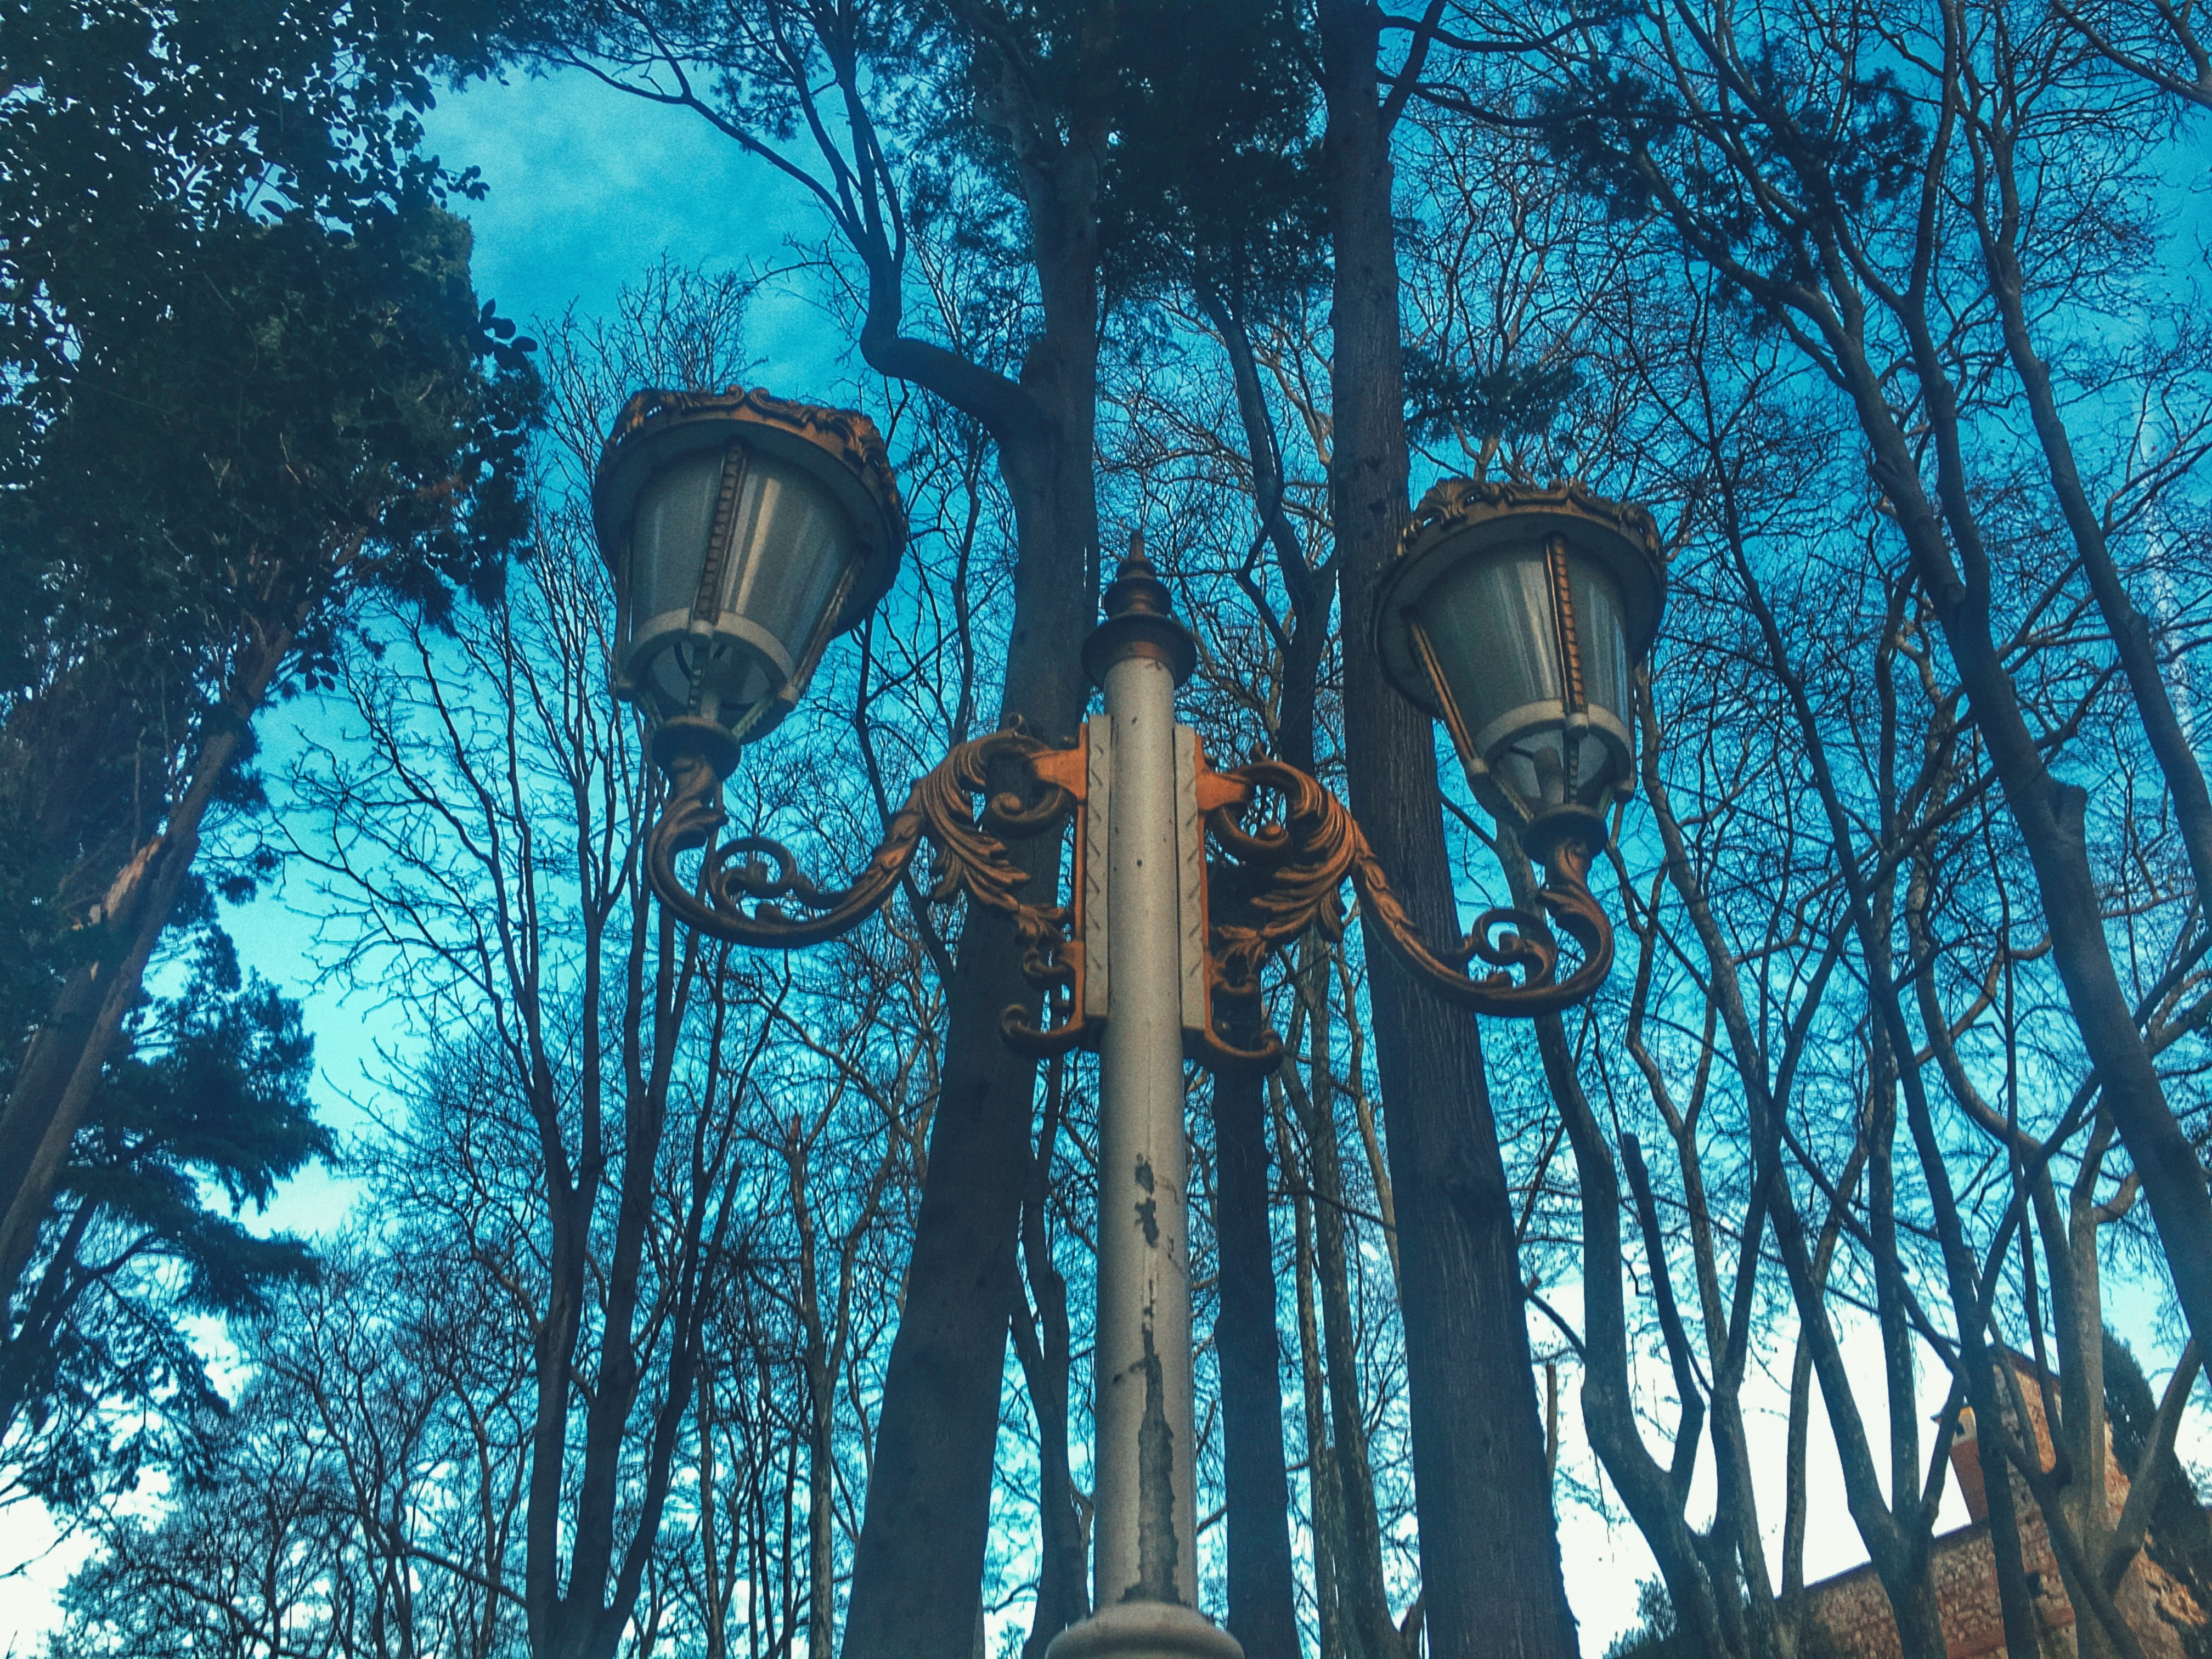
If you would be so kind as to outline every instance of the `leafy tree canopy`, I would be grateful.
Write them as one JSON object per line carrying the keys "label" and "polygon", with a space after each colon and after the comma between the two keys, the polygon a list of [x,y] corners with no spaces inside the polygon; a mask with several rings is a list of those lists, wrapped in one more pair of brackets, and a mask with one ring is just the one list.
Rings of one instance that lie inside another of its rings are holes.
{"label": "leafy tree canopy", "polygon": [[251,1230],[242,1219],[246,1206],[265,1206],[283,1180],[336,1150],[307,1097],[313,1053],[297,1005],[260,977],[246,975],[204,890],[194,893],[191,963],[179,992],[142,1006],[64,1173],[51,1239],[0,1351],[0,1436],[9,1490],[27,1491],[68,1510],[133,1484],[141,1468],[155,1462],[191,1480],[201,1469],[209,1435],[226,1413],[185,1324],[193,1315],[254,1316],[266,1311],[271,1290],[312,1273],[314,1261],[301,1241]]}
{"label": "leafy tree canopy", "polygon": [[[126,1482],[149,1461],[187,1462],[216,1401],[179,1318],[252,1311],[269,1285],[307,1270],[303,1247],[248,1232],[235,1214],[329,1146],[304,1095],[307,1049],[291,1003],[240,976],[191,866],[205,817],[258,809],[250,722],[269,696],[329,683],[354,594],[379,587],[441,623],[461,597],[492,598],[527,536],[526,446],[538,398],[529,343],[472,291],[468,228],[445,204],[477,186],[419,150],[431,62],[466,67],[465,10],[353,0],[96,0],[72,7],[0,2],[0,1073],[11,1148],[63,1138],[72,1152],[55,1188],[19,1201],[52,1206],[27,1268],[9,1259],[0,1414],[7,1478],[67,1504]],[[149,939],[180,923],[191,957],[184,998],[140,1005],[113,1042],[88,1008],[130,1009]],[[247,840],[221,884],[240,898],[271,862]],[[64,1112],[58,1079],[97,1077],[88,1106],[80,1088]]]}
{"label": "leafy tree canopy", "polygon": [[161,818],[245,658],[272,645],[311,684],[328,667],[335,596],[365,581],[393,586],[438,614],[458,590],[488,594],[523,535],[523,442],[536,398],[523,340],[471,290],[467,228],[439,205],[447,189],[474,187],[418,153],[428,36],[410,8],[241,0],[60,7],[0,1],[0,931],[22,945],[0,987],[21,1032],[75,959],[69,940]]}

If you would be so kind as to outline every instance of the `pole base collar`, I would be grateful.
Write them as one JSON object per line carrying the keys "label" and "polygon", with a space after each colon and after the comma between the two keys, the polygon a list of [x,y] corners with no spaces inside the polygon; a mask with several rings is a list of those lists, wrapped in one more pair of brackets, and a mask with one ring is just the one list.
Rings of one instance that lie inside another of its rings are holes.
{"label": "pole base collar", "polygon": [[1241,1646],[1229,1633],[1193,1609],[1167,1601],[1136,1601],[1111,1605],[1086,1620],[1064,1630],[1050,1643],[1045,1659],[1243,1659]]}

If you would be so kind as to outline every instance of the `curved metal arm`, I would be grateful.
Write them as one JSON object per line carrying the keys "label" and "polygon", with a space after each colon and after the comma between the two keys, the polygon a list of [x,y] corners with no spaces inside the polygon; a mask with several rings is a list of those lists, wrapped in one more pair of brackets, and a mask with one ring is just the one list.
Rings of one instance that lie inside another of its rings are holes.
{"label": "curved metal arm", "polygon": [[[1609,920],[1586,884],[1595,850],[1580,840],[1562,840],[1544,860],[1546,880],[1536,895],[1550,918],[1581,947],[1582,961],[1565,980],[1557,977],[1560,944],[1543,919],[1516,908],[1494,908],[1483,912],[1454,952],[1437,953],[1421,939],[1370,850],[1364,850],[1353,866],[1352,880],[1362,899],[1363,915],[1379,922],[1394,952],[1443,996],[1479,1012],[1510,1018],[1528,1018],[1571,1007],[1586,1000],[1607,977],[1613,962],[1613,936]],[[1467,972],[1467,964],[1476,957],[1499,970],[1477,976]]]}
{"label": "curved metal arm", "polygon": [[[805,874],[790,848],[766,837],[744,836],[714,846],[713,835],[726,820],[720,797],[720,777],[703,757],[680,753],[668,763],[672,794],[647,840],[644,861],[650,886],[665,908],[685,926],[711,937],[756,947],[791,950],[831,939],[850,931],[886,903],[926,836],[935,853],[927,895],[931,902],[948,902],[962,895],[1008,918],[1022,941],[1024,977],[1045,991],[1048,1014],[1060,1020],[1040,1029],[1018,1005],[1003,1012],[1000,1027],[1009,1041],[1033,1052],[1050,1053],[1073,1047],[1085,1036],[1079,1018],[1070,1018],[1080,955],[1066,906],[1025,904],[1017,892],[1030,878],[1008,858],[1005,840],[1030,838],[1058,830],[1075,798],[1063,785],[1041,775],[1037,760],[1057,750],[1020,731],[1006,731],[962,744],[915,784],[864,871],[842,890],[824,890]],[[708,849],[695,890],[674,868],[677,854],[703,847]],[[1012,764],[1021,786],[992,793],[992,770]],[[969,805],[975,795],[986,798],[980,815]]]}
{"label": "curved metal arm", "polygon": [[[1285,800],[1283,819],[1256,832],[1245,831],[1227,805],[1208,813],[1208,827],[1231,861],[1218,866],[1214,879],[1232,898],[1212,929],[1216,994],[1230,1000],[1257,998],[1260,969],[1267,957],[1311,926],[1340,938],[1346,921],[1339,889],[1348,878],[1360,896],[1363,917],[1379,927],[1392,952],[1429,987],[1448,1000],[1481,1013],[1522,1018],[1556,1011],[1584,1000],[1607,975],[1613,958],[1613,928],[1586,881],[1595,848],[1583,837],[1567,836],[1555,841],[1544,860],[1547,879],[1536,896],[1553,920],[1580,948],[1583,959],[1568,978],[1559,979],[1559,940],[1543,919],[1509,907],[1486,909],[1454,947],[1437,949],[1422,939],[1351,812],[1315,778],[1279,761],[1260,761],[1221,775],[1244,791],[1273,790]],[[1476,975],[1468,969],[1477,958],[1497,970]],[[1272,1058],[1265,1047],[1242,1058]]]}

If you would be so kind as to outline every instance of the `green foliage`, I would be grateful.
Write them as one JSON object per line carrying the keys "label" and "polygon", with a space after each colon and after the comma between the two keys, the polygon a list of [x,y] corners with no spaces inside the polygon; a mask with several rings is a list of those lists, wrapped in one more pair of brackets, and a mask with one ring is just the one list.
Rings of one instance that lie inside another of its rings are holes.
{"label": "green foliage", "polygon": [[[471,291],[467,227],[437,205],[444,176],[411,149],[428,88],[399,52],[423,50],[406,9],[302,4],[271,0],[62,8],[0,0],[0,218],[9,225],[0,269],[0,937],[18,946],[0,974],[0,1051],[10,1060],[95,937],[82,926],[136,849],[158,830],[208,736],[252,712],[223,706],[259,653],[280,648],[298,684],[325,678],[345,594],[368,583],[395,589],[440,616],[458,591],[489,594],[524,533],[524,443],[537,395],[523,341]],[[252,802],[243,772],[224,781],[231,805]]]}
{"label": "green foliage", "polygon": [[1118,8],[1109,82],[1114,92],[1113,133],[1102,179],[1103,270],[1110,289],[1129,292],[1163,283],[1211,288],[1248,321],[1294,308],[1326,274],[1326,241],[1318,179],[1313,166],[1316,95],[1302,56],[1299,10],[1278,0],[1139,0]]}
{"label": "green foliage", "polygon": [[1404,358],[1408,432],[1419,441],[1434,441],[1458,430],[1480,437],[1524,438],[1540,435],[1548,429],[1582,385],[1581,373],[1572,363],[1553,363],[1527,370],[1503,368],[1491,373],[1473,373],[1443,360],[1421,347],[1408,347]]}
{"label": "green foliage", "polygon": [[[466,225],[426,203],[343,236],[298,216],[272,224],[234,216],[198,239],[196,283],[156,319],[113,336],[88,333],[65,400],[40,434],[32,476],[0,500],[0,578],[18,597],[5,611],[0,708],[0,930],[21,945],[0,975],[0,1048],[9,1059],[95,936],[79,926],[136,848],[157,830],[215,723],[240,718],[222,705],[252,653],[287,637],[296,684],[327,678],[344,594],[371,584],[397,590],[440,617],[457,590],[489,594],[526,526],[520,484],[535,380],[515,351],[489,376],[479,367],[491,325],[469,289]],[[251,780],[241,770],[224,781],[228,805],[252,805]]]}
{"label": "green foliage", "polygon": [[10,388],[12,476],[40,416],[58,406],[88,330],[118,331],[156,319],[195,282],[198,239],[210,223],[247,209],[266,218],[296,210],[344,229],[449,183],[473,189],[470,177],[448,181],[416,149],[431,92],[422,68],[432,36],[450,41],[465,31],[465,6],[427,7],[404,0],[167,0],[147,5],[131,0],[0,0],[0,221],[10,228],[0,253],[0,354],[21,380]]}
{"label": "green foliage", "polygon": [[[1675,89],[1634,69],[1620,31],[1592,37],[1592,49],[1570,80],[1543,89],[1534,99],[1534,114],[1545,142],[1576,187],[1602,202],[1615,220],[1643,218],[1656,208],[1652,163],[1663,166],[1678,195],[1679,223],[1699,246],[1783,281],[1810,280],[1814,273],[1811,226],[1856,221],[1894,204],[1919,185],[1928,149],[1927,129],[1893,70],[1864,68],[1790,38],[1785,19],[1772,37],[1748,41],[1739,106],[1725,118],[1688,107]],[[1777,214],[1776,201],[1788,201],[1802,210]]]}
{"label": "green foliage", "polygon": [[190,1480],[224,1410],[187,1327],[193,1316],[254,1316],[266,1311],[272,1290],[313,1273],[313,1256],[298,1239],[253,1231],[241,1219],[246,1206],[265,1206],[281,1182],[335,1150],[307,1099],[313,1052],[296,1005],[261,978],[242,975],[230,939],[213,924],[203,894],[190,969],[179,994],[145,1004],[76,1143],[13,1328],[0,1347],[0,1454],[15,1483],[61,1508],[76,1507],[132,1483],[142,1468],[156,1462]]}
{"label": "green foliage", "polygon": [[[300,0],[94,0],[84,6],[0,3],[0,1088],[11,1091],[31,1033],[85,1029],[58,1018],[58,1000],[95,958],[118,959],[130,930],[106,925],[120,877],[144,865],[197,778],[234,822],[263,807],[249,723],[267,696],[329,684],[354,597],[371,587],[398,595],[436,623],[465,596],[491,599],[527,533],[526,448],[538,396],[526,342],[471,289],[469,230],[441,202],[474,186],[417,152],[433,37],[449,22],[411,4]],[[183,1320],[257,1311],[270,1286],[309,1269],[303,1246],[250,1231],[237,1216],[329,1146],[306,1106],[307,1047],[294,1006],[265,985],[243,981],[198,886],[179,914],[194,963],[182,998],[145,1005],[106,1066],[30,1271],[9,1290],[0,1376],[0,1468],[58,1504],[83,1503],[157,1461],[185,1468],[218,1407]],[[247,843],[218,882],[240,898],[273,860]]]}
{"label": "green foliage", "polygon": [[[521,445],[532,380],[515,349],[495,339],[469,286],[467,225],[430,204],[418,201],[340,235],[296,214],[273,223],[234,216],[208,228],[194,246],[196,281],[154,321],[121,333],[87,333],[65,404],[40,436],[36,471],[8,520],[11,565],[41,557],[44,605],[27,619],[45,634],[131,641],[176,654],[171,672],[190,669],[195,654],[228,645],[240,619],[275,627],[340,576],[390,586],[437,610],[454,587],[489,594],[526,526],[520,509]],[[485,356],[507,358],[489,378],[477,367]]]}
{"label": "green foliage", "polygon": [[520,427],[531,410],[525,342],[469,292],[467,228],[437,207],[448,187],[475,188],[416,153],[428,21],[415,7],[290,0],[183,0],[152,6],[105,0],[76,8],[0,1],[0,310],[6,510],[0,596],[12,600],[3,656],[11,684],[35,678],[42,634],[128,639],[142,617],[167,617],[180,632],[229,633],[240,597],[209,591],[220,580],[271,606],[298,603],[332,552],[362,540],[384,544],[373,571],[423,597],[442,582],[484,588],[519,534]]}
{"label": "green foliage", "polygon": [[185,1299],[198,1311],[237,1313],[261,1311],[261,1280],[295,1272],[301,1260],[289,1244],[278,1250],[213,1217],[203,1203],[202,1181],[216,1183],[234,1215],[248,1204],[264,1208],[282,1181],[335,1150],[326,1131],[313,1121],[307,1091],[312,1072],[312,1040],[302,1029],[299,1006],[259,975],[244,976],[228,933],[207,921],[198,929],[196,957],[184,993],[149,1005],[137,1021],[130,1052],[112,1067],[99,1112],[79,1139],[66,1187],[116,1217],[189,1243],[196,1249]]}
{"label": "green foliage", "polygon": [[1638,1624],[1617,1636],[1606,1650],[1605,1659],[1680,1659],[1676,1615],[1664,1583],[1657,1578],[1639,1580],[1638,1589]]}

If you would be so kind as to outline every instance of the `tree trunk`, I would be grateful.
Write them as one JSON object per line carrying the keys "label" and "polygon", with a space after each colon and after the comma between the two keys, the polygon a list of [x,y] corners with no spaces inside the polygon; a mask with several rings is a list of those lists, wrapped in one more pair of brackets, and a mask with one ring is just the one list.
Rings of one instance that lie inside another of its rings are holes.
{"label": "tree trunk", "polygon": [[2052,942],[2052,957],[2105,1099],[2142,1181],[2185,1319],[2201,1342],[2212,1334],[2212,1201],[2203,1166],[2166,1098],[2149,1046],[2137,1025],[2112,958],[2086,842],[2087,791],[2050,773],[1992,631],[1993,573],[1982,542],[1960,448],[1958,402],[1925,314],[1899,309],[1936,436],[1940,514],[1922,485],[1919,460],[1886,401],[1887,395],[1855,334],[1831,336],[1844,382],[1872,450],[1871,471],[1892,503],[1918,577],[1929,597],[2029,858]]}
{"label": "tree trunk", "polygon": [[[1289,1529],[1289,1492],[1282,1419],[1272,1239],[1268,1222],[1266,1073],[1254,1070],[1216,1072],[1212,1084],[1218,1171],[1215,1217],[1219,1296],[1216,1336],[1221,1373],[1227,1520],[1228,1627],[1251,1659],[1299,1655]],[[1310,774],[1315,769],[1316,707],[1320,659],[1328,640],[1333,570],[1310,570],[1285,507],[1276,441],[1245,324],[1219,291],[1201,281],[1196,297],[1227,352],[1244,437],[1261,543],[1272,545],[1294,613],[1287,635],[1270,613],[1265,617],[1281,651],[1281,694],[1274,738],[1277,755]],[[1265,1024],[1257,1005],[1231,1011],[1226,1036],[1238,1048],[1256,1047]],[[1218,926],[1230,896],[1218,885],[1212,898]],[[1264,612],[1267,603],[1256,581],[1246,590]]]}
{"label": "tree trunk", "polygon": [[111,890],[110,901],[118,913],[116,936],[95,963],[78,970],[57,999],[56,1018],[35,1035],[0,1120],[0,1167],[9,1188],[0,1221],[0,1312],[9,1307],[51,1206],[71,1144],[94,1097],[122,1026],[142,994],[144,975],[198,854],[201,823],[291,646],[293,632],[287,627],[250,647],[196,757],[190,781],[157,840],[149,845]]}
{"label": "tree trunk", "polygon": [[1403,1650],[1390,1611],[1382,1567],[1381,1534],[1359,1381],[1344,1220],[1345,1205],[1336,1138],[1327,950],[1321,939],[1309,937],[1297,975],[1310,1028],[1308,1086],[1301,1086],[1295,1066],[1285,1066],[1282,1074],[1306,1136],[1315,1254],[1337,1503],[1336,1590],[1340,1636],[1350,1659],[1395,1659]]}
{"label": "tree trunk", "polygon": [[1046,1108],[1020,1219],[1021,1254],[1036,1312],[1018,1295],[1012,1310],[1012,1327],[1038,1435],[1039,1571],[1036,1608],[1023,1659],[1042,1659],[1055,1634],[1089,1614],[1087,1535],[1081,1500],[1073,1480],[1068,1446],[1073,1347],[1066,1282],[1052,1260],[1047,1218],[1054,1149],[1064,1097],[1065,1061],[1055,1059],[1049,1068]]}
{"label": "tree trunk", "polygon": [[[1338,1610],[1336,1563],[1342,1553],[1334,1456],[1330,1446],[1316,1294],[1311,1198],[1303,1182],[1293,1186],[1294,1273],[1314,1571],[1318,1659],[1341,1659],[1344,1650]],[[1280,1161],[1287,1171],[1296,1167],[1279,1076],[1272,1089]]]}
{"label": "tree trunk", "polygon": [[[1588,1437],[1653,1553],[1675,1612],[1680,1638],[1713,1659],[1742,1649],[1724,1635],[1717,1588],[1683,1513],[1687,1485],[1657,1463],[1642,1440],[1631,1383],[1626,1319],[1620,1279],[1625,1254],[1620,1228],[1621,1195],[1611,1152],[1578,1081],[1560,1016],[1547,1013],[1536,1022],[1541,1061],[1576,1158],[1582,1218],[1585,1346],[1583,1406]],[[1684,1413],[1676,1431],[1677,1458],[1684,1444],[1695,1446],[1704,1419],[1694,1377],[1686,1376],[1686,1353],[1674,1352]],[[1668,1266],[1655,1243],[1648,1269],[1656,1288]],[[1721,1536],[1728,1517],[1717,1516],[1714,1534]],[[1668,1327],[1670,1352],[1679,1338]]]}
{"label": "tree trunk", "polygon": [[[1227,1628],[1243,1646],[1247,1659],[1297,1659],[1299,1650],[1289,1529],[1290,1497],[1284,1429],[1268,1200],[1265,1073],[1255,1069],[1216,1073],[1212,1091],[1216,1156],[1215,1226],[1218,1261],[1218,1305],[1214,1332],[1220,1378],[1227,1538]],[[1230,1032],[1230,1040],[1243,1046],[1255,1040],[1257,1029]]]}
{"label": "tree trunk", "polygon": [[[1513,1210],[1490,1109],[1474,1021],[1419,988],[1373,935],[1366,940],[1376,1054],[1404,1264],[1403,1310],[1428,1639],[1433,1659],[1574,1658],[1578,1648],[1562,1581],[1518,1269]],[[1332,507],[1344,584],[1346,745],[1352,805],[1418,927],[1438,940],[1459,936],[1430,720],[1388,687],[1365,631],[1372,590],[1392,558],[1410,508],[1389,127],[1376,98],[1378,13],[1349,0],[1322,0],[1318,11],[1328,115],[1323,167],[1334,254]]]}
{"label": "tree trunk", "polygon": [[1992,125],[1978,134],[1999,189],[2000,210],[1994,222],[1978,198],[1974,216],[2008,357],[2020,380],[2061,513],[2080,554],[2092,593],[2111,633],[2117,659],[2142,720],[2145,736],[2172,793],[2175,819],[2185,845],[2201,906],[2212,892],[2212,793],[2171,698],[2149,623],[2134,606],[2112,553],[2102,522],[2081,477],[2072,441],[2048,366],[2036,348],[2024,303],[2027,283],[2017,255],[2021,217],[2014,132]]}
{"label": "tree trunk", "polygon": [[[1020,974],[1021,949],[1009,923],[981,909],[970,911],[947,993],[948,1036],[901,1317],[890,1355],[848,1611],[845,1659],[969,1659],[986,1551],[1009,1307],[1020,1291],[1013,1253],[1029,1164],[1036,1066],[1001,1040],[1000,1016],[1011,1005],[1036,1012],[1039,996]],[[1072,738],[1090,696],[1079,655],[1093,611],[1088,570],[1098,535],[1092,465],[1097,343],[1096,231],[1087,238],[1062,236],[1055,273],[1044,276],[1045,332],[1030,350],[1021,384],[1042,425],[994,433],[1017,520],[1018,546],[1002,711],[1055,742]],[[1012,844],[1034,902],[1050,902],[1060,877],[1056,837]],[[886,373],[903,373],[897,354],[868,352]],[[1038,224],[1040,274],[1055,260]]]}
{"label": "tree trunk", "polygon": [[[1036,1012],[1040,998],[1022,975],[1013,928],[996,915],[971,909],[946,993],[947,1039],[900,1322],[889,1358],[842,1648],[846,1659],[968,1659],[975,1646],[1010,1308],[1022,1292],[1013,1253],[1030,1158],[1036,1066],[1002,1042],[1000,1016],[1011,1005]],[[1090,697],[1079,648],[1093,619],[1098,526],[1093,462],[1099,319],[1097,190],[1103,125],[1037,109],[1022,67],[995,58],[978,69],[994,82],[988,102],[1010,137],[1029,222],[1042,324],[1024,356],[1018,386],[942,348],[900,333],[902,271],[884,246],[871,253],[868,312],[859,343],[872,368],[933,392],[990,431],[1017,523],[1017,556],[1001,712],[1054,742],[1072,738]],[[1010,848],[1033,902],[1054,902],[1060,864],[1057,837],[1039,837]]]}
{"label": "tree trunk", "polygon": [[817,1259],[817,1230],[807,1190],[810,1149],[794,1119],[785,1147],[793,1220],[798,1232],[800,1275],[799,1314],[805,1341],[804,1364],[807,1404],[808,1517],[807,1659],[830,1659],[834,1650],[835,1607],[833,1480],[834,1462],[834,1377],[822,1309]]}

